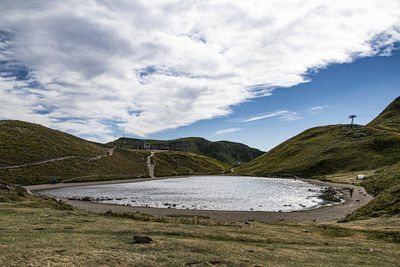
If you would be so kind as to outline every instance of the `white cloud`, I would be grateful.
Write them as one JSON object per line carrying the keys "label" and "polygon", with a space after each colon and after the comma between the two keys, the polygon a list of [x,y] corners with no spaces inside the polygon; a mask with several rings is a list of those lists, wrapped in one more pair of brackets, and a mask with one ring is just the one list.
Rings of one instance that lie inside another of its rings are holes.
{"label": "white cloud", "polygon": [[322,112],[326,109],[326,106],[312,106],[314,107],[309,107],[307,110],[308,113],[313,114],[318,114]]}
{"label": "white cloud", "polygon": [[220,130],[215,132],[213,135],[218,135],[230,133],[236,132],[242,130],[241,128],[228,128],[226,129]]}
{"label": "white cloud", "polygon": [[285,110],[280,110],[265,115],[257,116],[241,121],[242,122],[250,122],[260,120],[267,118],[279,116],[282,120],[286,120],[291,121],[301,119],[297,112]]}
{"label": "white cloud", "polygon": [[242,121],[243,122],[249,122],[263,119],[271,117],[279,116],[280,115],[284,115],[288,113],[289,112],[285,110],[281,110],[279,111],[278,111],[265,115],[253,117]]}
{"label": "white cloud", "polygon": [[[305,76],[309,70],[323,68],[332,63],[346,63],[361,57],[379,55],[390,55],[394,43],[400,41],[400,2],[395,0],[350,1],[346,0],[302,1],[283,0],[257,1],[229,1],[225,0],[205,1],[145,1],[73,0],[57,1],[43,0],[37,1],[7,0],[0,3],[2,14],[0,18],[0,70],[2,78],[0,82],[0,119],[23,119],[78,134],[98,135],[98,139],[106,139],[113,134],[110,126],[118,126],[123,132],[143,136],[151,133],[229,114],[233,106],[254,97],[270,95],[275,87],[290,87],[310,80]],[[30,72],[25,79],[13,79],[3,70],[11,61]],[[296,119],[296,114],[287,113],[281,118]]]}

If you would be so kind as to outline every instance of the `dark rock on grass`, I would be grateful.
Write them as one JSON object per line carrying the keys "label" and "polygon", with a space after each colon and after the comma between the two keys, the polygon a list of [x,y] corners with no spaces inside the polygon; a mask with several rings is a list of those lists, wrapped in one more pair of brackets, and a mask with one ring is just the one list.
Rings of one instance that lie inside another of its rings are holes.
{"label": "dark rock on grass", "polygon": [[39,231],[43,231],[47,229],[43,228],[34,228],[34,230]]}
{"label": "dark rock on grass", "polygon": [[145,236],[134,236],[134,239],[135,243],[139,243],[144,244],[153,242],[153,239],[149,237]]}
{"label": "dark rock on grass", "polygon": [[59,253],[64,253],[68,250],[63,249],[61,250],[55,250],[54,253],[61,254]]}
{"label": "dark rock on grass", "polygon": [[201,263],[202,262],[196,261],[192,262],[188,262],[184,265],[187,266],[197,265]]}

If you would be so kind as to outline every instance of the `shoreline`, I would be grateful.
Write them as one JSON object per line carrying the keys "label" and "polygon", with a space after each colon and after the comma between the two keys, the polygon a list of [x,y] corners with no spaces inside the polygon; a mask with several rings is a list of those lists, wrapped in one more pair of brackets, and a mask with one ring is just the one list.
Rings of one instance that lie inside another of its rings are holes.
{"label": "shoreline", "polygon": [[[367,193],[363,187],[354,185],[326,182],[310,179],[304,179],[296,178],[307,182],[322,186],[333,187],[339,190],[344,201],[343,203],[320,207],[313,209],[297,211],[285,212],[251,211],[227,211],[205,210],[176,209],[172,208],[158,208],[134,206],[125,206],[114,204],[99,203],[88,201],[62,199],[63,202],[75,208],[93,212],[105,212],[109,211],[116,212],[124,212],[150,214],[156,217],[183,216],[204,216],[216,221],[256,221],[267,222],[284,221],[288,222],[311,221],[322,221],[335,220],[343,218],[369,202],[373,197]],[[23,186],[27,189],[31,191],[47,190],[68,187],[126,183],[139,182],[177,178],[185,178],[189,176],[173,176],[169,177],[143,178],[121,180],[73,183],[45,184],[41,185]],[[351,197],[348,188],[353,188],[353,197]]]}

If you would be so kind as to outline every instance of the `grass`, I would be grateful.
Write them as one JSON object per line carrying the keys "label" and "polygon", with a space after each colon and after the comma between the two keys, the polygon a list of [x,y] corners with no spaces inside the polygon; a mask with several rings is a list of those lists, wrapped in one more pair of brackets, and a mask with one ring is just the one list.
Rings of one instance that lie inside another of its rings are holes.
{"label": "grass", "polygon": [[[28,194],[16,200],[9,196],[17,193],[1,189],[0,216],[0,266],[19,266],[23,265],[38,266],[48,265],[113,266],[253,266],[341,266],[345,265],[362,266],[398,266],[400,246],[397,239],[400,229],[400,218],[395,216],[387,219],[377,218],[368,220],[345,223],[328,222],[324,223],[263,223],[253,222],[249,224],[239,223],[223,223],[218,224],[206,219],[192,220],[185,218],[175,218],[163,219],[146,216],[135,216],[108,214],[104,215],[69,209],[63,205],[53,200],[45,200]],[[155,241],[149,244],[135,244],[132,236],[137,236],[150,236]]]}
{"label": "grass", "polygon": [[[76,181],[82,181],[97,180],[102,180],[107,177],[119,178],[146,177],[148,176],[146,165],[146,161],[147,157],[150,153],[146,151],[133,151],[122,149],[116,149],[111,157],[104,157],[99,160],[90,160],[78,158],[67,159],[62,161],[51,162],[42,164],[13,169],[0,169],[0,180],[6,182],[24,185],[47,183],[51,183],[52,177],[56,177],[59,183],[65,180]],[[69,180],[76,177],[81,177],[75,179]]]}
{"label": "grass", "polygon": [[325,180],[330,182],[339,183],[341,183],[359,185],[364,181],[362,180],[355,179],[358,174],[362,174],[369,178],[370,177],[375,175],[377,171],[378,170],[367,170],[365,171],[356,171],[343,173],[339,173],[320,176],[315,176],[311,177],[320,180]]}
{"label": "grass", "polygon": [[389,132],[374,128],[355,125],[351,126],[347,125],[329,125],[310,129],[286,141],[255,160],[251,162],[235,168],[235,174],[261,176],[267,176],[273,174],[288,174],[305,177],[328,175],[361,171],[370,171],[387,166],[391,166],[400,160],[400,134]]}
{"label": "grass", "polygon": [[227,172],[230,168],[230,166],[226,164],[220,162],[214,159],[192,153],[172,151],[170,152],[158,152],[154,154],[153,158],[156,162],[155,172],[155,176],[162,177],[178,175],[203,174],[219,174]]}
{"label": "grass", "polygon": [[[234,174],[261,176],[293,176],[308,177],[342,183],[360,184],[366,188],[367,192],[376,196],[373,200],[346,218],[346,220],[354,220],[389,215],[400,214],[400,97],[398,97],[376,118],[366,126],[352,125],[335,125],[323,126],[309,129],[286,141],[255,160],[236,168]],[[367,176],[367,181],[359,181],[354,178],[359,173]]]}
{"label": "grass", "polygon": [[[87,141],[59,131],[54,130],[35,124],[18,121],[0,121],[0,181],[23,185],[50,183],[54,177],[60,182],[73,182],[94,181],[137,178],[149,176],[146,164],[147,157],[151,155],[149,151],[120,148],[115,148],[112,156],[108,156],[95,160],[89,159],[96,156],[105,154],[107,149],[105,145]],[[214,159],[190,153],[164,151],[156,153],[158,162],[155,172],[166,176],[192,174],[218,174],[231,167]],[[16,168],[1,168],[3,167],[31,163],[68,156],[74,157],[61,160]]]}
{"label": "grass", "polygon": [[20,121],[0,121],[0,166],[16,165],[35,162],[55,158],[59,158],[67,156],[72,156],[93,157],[105,153],[106,146],[92,142],[87,141],[65,133],[47,128],[37,124],[33,124]]}
{"label": "grass", "polygon": [[400,97],[398,97],[377,117],[370,123],[366,126],[354,125],[331,125],[311,128],[284,142],[253,161],[235,168],[235,174],[260,176],[281,175],[293,175],[303,177],[323,176],[332,175],[330,176],[346,173],[364,171],[372,171],[393,165],[400,161]]}
{"label": "grass", "polygon": [[390,167],[379,170],[375,174],[365,181],[360,184],[365,187],[368,192],[376,196],[371,202],[357,210],[354,213],[347,217],[348,220],[364,219],[386,215],[391,215],[400,214],[400,162]]}

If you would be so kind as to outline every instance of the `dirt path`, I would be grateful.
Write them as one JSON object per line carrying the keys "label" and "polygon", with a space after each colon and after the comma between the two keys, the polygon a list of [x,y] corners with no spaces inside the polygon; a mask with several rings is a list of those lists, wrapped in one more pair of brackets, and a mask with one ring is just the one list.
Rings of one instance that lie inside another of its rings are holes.
{"label": "dirt path", "polygon": [[37,162],[22,164],[18,165],[6,166],[0,167],[0,169],[12,169],[30,166],[38,165],[51,162],[66,160],[67,159],[78,158],[90,160],[97,160],[103,158],[101,157],[112,156],[113,154],[114,148],[108,148],[105,154],[99,155],[92,158],[88,158],[80,156],[69,156],[51,159],[41,161]]}
{"label": "dirt path", "polygon": [[[76,208],[96,212],[105,212],[110,210],[114,212],[138,212],[148,214],[155,216],[166,216],[174,214],[185,215],[191,216],[196,215],[207,216],[216,221],[246,221],[253,220],[266,222],[283,221],[291,222],[304,221],[320,221],[337,220],[342,218],[369,202],[373,197],[367,193],[363,187],[353,185],[324,182],[308,179],[304,181],[324,186],[332,186],[340,190],[345,201],[344,203],[337,205],[320,207],[316,209],[290,212],[273,212],[251,211],[223,211],[201,210],[192,210],[176,209],[158,208],[127,206],[123,206],[111,204],[105,204],[85,201],[71,200],[62,200],[66,203]],[[147,178],[127,180],[95,182],[83,183],[43,185],[27,186],[26,188],[32,191],[72,186],[78,186],[135,182],[163,179],[168,179],[173,177],[155,178],[151,179]],[[353,196],[350,197],[349,188],[353,188]]]}
{"label": "dirt path", "polygon": [[147,159],[147,167],[150,179],[151,178],[155,178],[155,173],[154,175],[155,167],[156,163],[152,164],[152,157],[154,156],[155,152],[153,151],[151,151],[150,154]]}

